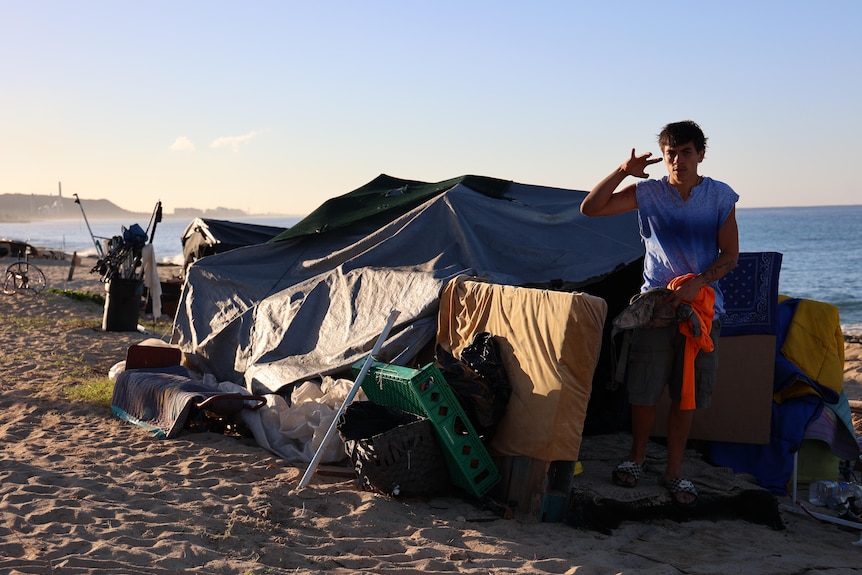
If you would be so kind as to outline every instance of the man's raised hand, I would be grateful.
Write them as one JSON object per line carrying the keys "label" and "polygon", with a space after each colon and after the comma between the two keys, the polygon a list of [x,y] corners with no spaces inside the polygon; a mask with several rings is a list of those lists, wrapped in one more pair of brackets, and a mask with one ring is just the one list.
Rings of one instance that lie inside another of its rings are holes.
{"label": "man's raised hand", "polygon": [[645,170],[648,166],[662,161],[661,158],[650,159],[652,155],[651,153],[646,153],[639,156],[635,154],[637,153],[633,147],[630,159],[623,163],[621,169],[627,174],[635,177],[646,178],[649,176],[645,172]]}

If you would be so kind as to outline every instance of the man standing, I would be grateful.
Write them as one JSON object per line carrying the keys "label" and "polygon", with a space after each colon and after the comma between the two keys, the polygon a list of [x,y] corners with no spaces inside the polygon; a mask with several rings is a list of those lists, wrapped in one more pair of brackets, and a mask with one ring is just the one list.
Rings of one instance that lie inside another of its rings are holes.
{"label": "man standing", "polygon": [[[631,156],[594,188],[582,202],[580,210],[585,216],[607,216],[637,209],[645,254],[642,290],[671,287],[670,301],[675,307],[682,303],[711,302],[714,321],[708,331],[715,346],[702,346],[693,360],[693,369],[685,360],[688,338],[677,325],[635,330],[630,342],[626,380],[632,411],[632,444],[628,459],[617,466],[613,473],[614,482],[634,488],[642,473],[649,436],[654,426],[657,406],[666,385],[671,399],[667,433],[667,463],[663,480],[675,502],[686,506],[696,504],[697,491],[694,485],[682,476],[681,468],[694,410],[709,406],[717,368],[717,342],[720,329],[719,316],[724,312],[722,295],[717,282],[737,265],[739,249],[735,204],[739,197],[727,184],[699,175],[698,169],[705,156],[706,138],[698,125],[690,120],[667,124],[658,137],[668,175],[660,179],[646,179],[616,191],[627,176],[649,178],[644,169],[663,160],[651,158],[651,153],[639,155],[632,149]],[[685,379],[693,383],[693,401],[683,402]]]}

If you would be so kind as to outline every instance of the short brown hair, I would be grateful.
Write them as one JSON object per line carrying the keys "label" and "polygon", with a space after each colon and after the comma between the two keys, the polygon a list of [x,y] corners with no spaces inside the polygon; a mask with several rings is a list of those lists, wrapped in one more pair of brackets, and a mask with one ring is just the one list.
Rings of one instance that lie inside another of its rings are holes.
{"label": "short brown hair", "polygon": [[673,147],[692,142],[698,152],[705,150],[706,146],[707,138],[698,124],[690,120],[666,124],[658,136],[658,142],[661,148],[669,147]]}

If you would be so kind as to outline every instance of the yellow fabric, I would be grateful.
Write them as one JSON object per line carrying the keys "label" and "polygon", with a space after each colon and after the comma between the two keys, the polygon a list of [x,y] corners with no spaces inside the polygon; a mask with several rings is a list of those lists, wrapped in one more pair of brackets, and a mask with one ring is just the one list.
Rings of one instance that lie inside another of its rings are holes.
{"label": "yellow fabric", "polygon": [[[807,299],[800,299],[798,303],[780,352],[803,372],[821,385],[831,389],[840,394],[843,388],[844,378],[844,339],[841,329],[838,309],[834,305]],[[806,383],[803,385],[793,384],[777,395],[776,401],[781,401],[793,397],[817,393],[811,386]],[[786,300],[789,296],[779,296],[779,302]]]}
{"label": "yellow fabric", "polygon": [[[710,335],[714,313],[715,294],[713,289],[708,284],[699,289],[696,299],[690,303],[692,310],[698,318],[701,327],[699,336],[695,336],[691,320],[680,322],[679,326],[680,332],[687,338],[684,350],[684,366],[681,390],[680,409],[685,410],[696,410],[695,379],[695,358],[701,349],[710,352],[714,350],[714,344]],[[696,274],[689,273],[675,278],[669,283],[668,288],[674,290]]]}
{"label": "yellow fabric", "polygon": [[573,293],[490,284],[462,277],[449,281],[441,296],[438,327],[437,343],[456,357],[472,340],[475,333],[486,331],[497,337],[505,369],[512,386],[512,396],[490,446],[492,453],[508,456],[526,456],[545,461],[576,461],[578,457],[586,411],[592,388],[592,380],[601,347],[602,332],[607,312],[607,303],[603,299],[583,293]]}

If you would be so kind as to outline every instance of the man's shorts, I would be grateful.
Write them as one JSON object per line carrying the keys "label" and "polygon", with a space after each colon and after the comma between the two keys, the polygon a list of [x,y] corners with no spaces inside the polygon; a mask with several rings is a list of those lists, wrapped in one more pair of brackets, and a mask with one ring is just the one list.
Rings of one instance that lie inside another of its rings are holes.
{"label": "man's shorts", "polygon": [[[680,401],[686,337],[679,330],[679,326],[675,324],[667,327],[636,329],[632,332],[626,369],[626,384],[631,405],[653,406],[658,404],[664,389],[667,385],[670,399]],[[720,321],[713,321],[710,335],[716,347],[712,352],[699,351],[695,361],[695,391],[696,407],[700,409],[710,406],[717,371]]]}

